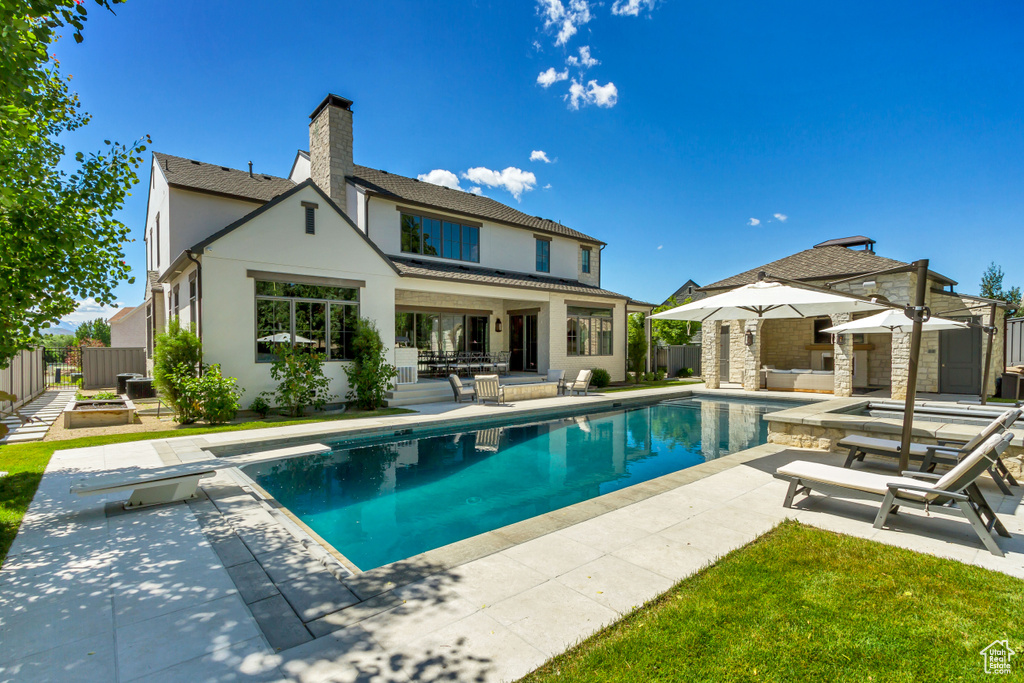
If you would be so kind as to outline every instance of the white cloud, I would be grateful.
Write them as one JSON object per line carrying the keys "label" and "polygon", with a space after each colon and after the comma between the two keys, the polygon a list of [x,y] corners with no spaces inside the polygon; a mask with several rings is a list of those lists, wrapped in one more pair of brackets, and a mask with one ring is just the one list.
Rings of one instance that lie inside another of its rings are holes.
{"label": "white cloud", "polygon": [[566,6],[561,0],[538,0],[538,11],[544,18],[544,27],[547,31],[557,26],[556,46],[565,45],[577,32],[579,27],[589,22],[592,18],[589,0],[569,0]]}
{"label": "white cloud", "polygon": [[579,109],[580,102],[586,103],[586,92],[584,86],[573,79],[573,80],[570,86],[569,93],[566,97],[569,101],[569,108],[575,110]]}
{"label": "white cloud", "polygon": [[549,183],[541,188],[546,190],[552,188],[552,185]]}
{"label": "white cloud", "polygon": [[119,308],[115,308],[111,306],[102,305],[92,298],[88,298],[79,301],[75,311],[62,319],[61,323],[76,327],[83,322],[89,321],[99,318],[108,319],[124,307],[124,302],[116,302]]}
{"label": "white cloud", "polygon": [[595,80],[590,80],[588,84],[587,94],[588,100],[594,102],[597,106],[608,108],[613,107],[617,102],[617,89],[615,85],[610,82],[603,86],[599,86]]}
{"label": "white cloud", "polygon": [[778,213],[774,213],[774,218],[780,222],[785,222],[788,218],[788,216],[784,214]]}
{"label": "white cloud", "polygon": [[544,151],[540,150],[535,150],[531,152],[530,161],[542,161],[545,163],[551,163],[551,160]]}
{"label": "white cloud", "polygon": [[574,56],[570,56],[566,59],[566,63],[571,66],[579,67],[584,70],[593,66],[600,64],[600,61],[592,57],[591,55],[589,46],[583,46],[578,49],[579,57]]}
{"label": "white cloud", "polygon": [[611,7],[612,14],[620,16],[637,16],[645,9],[653,10],[656,0],[615,0]]}
{"label": "white cloud", "polygon": [[535,188],[537,181],[534,174],[515,167],[508,167],[500,172],[482,167],[469,168],[461,177],[474,183],[491,187],[500,187],[511,193],[518,202],[523,192],[530,191]]}
{"label": "white cloud", "polygon": [[418,175],[417,179],[421,181],[457,190],[462,190],[459,183],[458,176],[454,173],[450,171],[442,169],[435,169],[427,173]]}
{"label": "white cloud", "polygon": [[760,220],[755,218],[751,217],[747,223],[748,226],[758,226],[761,222]]}
{"label": "white cloud", "polygon": [[657,248],[657,250],[662,250],[664,245],[658,245]]}
{"label": "white cloud", "polygon": [[568,69],[566,69],[561,72],[556,72],[554,68],[552,67],[540,73],[537,78],[537,83],[543,87],[547,88],[556,82],[563,81],[568,79]]}
{"label": "white cloud", "polygon": [[475,195],[482,195],[482,188],[478,186],[473,186],[469,188],[468,192]]}

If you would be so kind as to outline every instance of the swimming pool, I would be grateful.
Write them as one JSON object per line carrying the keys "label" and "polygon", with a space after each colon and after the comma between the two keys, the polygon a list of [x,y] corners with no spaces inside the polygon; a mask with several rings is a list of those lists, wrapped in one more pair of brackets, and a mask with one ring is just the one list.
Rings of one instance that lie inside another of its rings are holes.
{"label": "swimming pool", "polygon": [[242,471],[361,570],[369,570],[402,559],[766,442],[768,429],[763,414],[795,406],[794,402],[690,398],[510,424],[471,431],[424,432],[363,445],[340,442],[328,453],[243,466]]}

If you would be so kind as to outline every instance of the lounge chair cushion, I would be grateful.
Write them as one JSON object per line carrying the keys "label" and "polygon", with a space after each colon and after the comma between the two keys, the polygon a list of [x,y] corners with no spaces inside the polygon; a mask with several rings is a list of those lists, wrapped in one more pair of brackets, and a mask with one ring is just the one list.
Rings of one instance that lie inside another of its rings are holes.
{"label": "lounge chair cushion", "polygon": [[1003,434],[993,434],[968,454],[963,457],[957,465],[944,474],[935,484],[936,489],[960,488],[959,483],[966,473],[977,465],[978,461],[984,458],[991,463],[1006,448],[1003,444],[1007,442]]}
{"label": "lounge chair cushion", "polygon": [[[848,448],[853,447],[870,452],[876,452],[898,454],[901,443],[897,440],[887,439],[857,435],[850,435],[845,437],[838,442],[839,446]],[[916,457],[923,458],[927,455],[927,447],[921,444],[911,443],[910,451],[912,456]]]}
{"label": "lounge chair cushion", "polygon": [[[930,484],[916,479],[849,469],[826,464],[798,460],[778,468],[777,472],[785,476],[811,482],[818,482],[883,496],[888,492],[888,484],[892,482],[905,483],[914,487],[926,486]],[[904,492],[905,497],[924,500],[920,494]]]}

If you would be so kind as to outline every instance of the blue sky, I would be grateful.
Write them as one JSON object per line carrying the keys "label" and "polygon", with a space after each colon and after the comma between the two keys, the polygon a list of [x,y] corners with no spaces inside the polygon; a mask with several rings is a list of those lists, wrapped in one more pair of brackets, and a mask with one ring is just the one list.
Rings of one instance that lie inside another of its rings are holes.
{"label": "blue sky", "polygon": [[[445,170],[466,190],[488,177],[521,191],[518,203],[505,186],[481,186],[486,195],[606,240],[603,286],[638,298],[659,302],[689,277],[702,285],[836,237],[865,233],[878,241],[877,253],[905,261],[928,256],[934,269],[960,281],[960,291],[976,292],[981,273],[993,259],[1006,270],[1008,284],[1024,284],[1020,246],[1024,169],[1024,4],[1009,2],[809,3],[638,1],[378,2],[194,3],[127,2],[114,17],[93,8],[82,46],[64,40],[55,51],[94,121],[66,141],[70,150],[97,149],[105,138],[128,141],[150,133],[156,150],[243,169],[251,159],[259,172],[286,175],[296,149],[308,147],[308,115],[328,91],[355,100],[355,162],[410,176]],[[129,263],[142,274],[145,178],[120,216],[139,239],[127,248]],[[139,283],[118,288],[120,301],[133,306],[144,296]],[[544,151],[551,163],[530,159],[532,151]]]}

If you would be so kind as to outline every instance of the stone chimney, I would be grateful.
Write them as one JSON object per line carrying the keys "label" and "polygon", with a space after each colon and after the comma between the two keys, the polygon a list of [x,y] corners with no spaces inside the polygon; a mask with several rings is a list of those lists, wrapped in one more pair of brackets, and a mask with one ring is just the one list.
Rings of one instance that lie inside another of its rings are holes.
{"label": "stone chimney", "polygon": [[309,132],[310,142],[310,177],[347,215],[346,186],[346,176],[353,172],[353,153],[352,101],[330,93],[317,107],[310,116]]}

